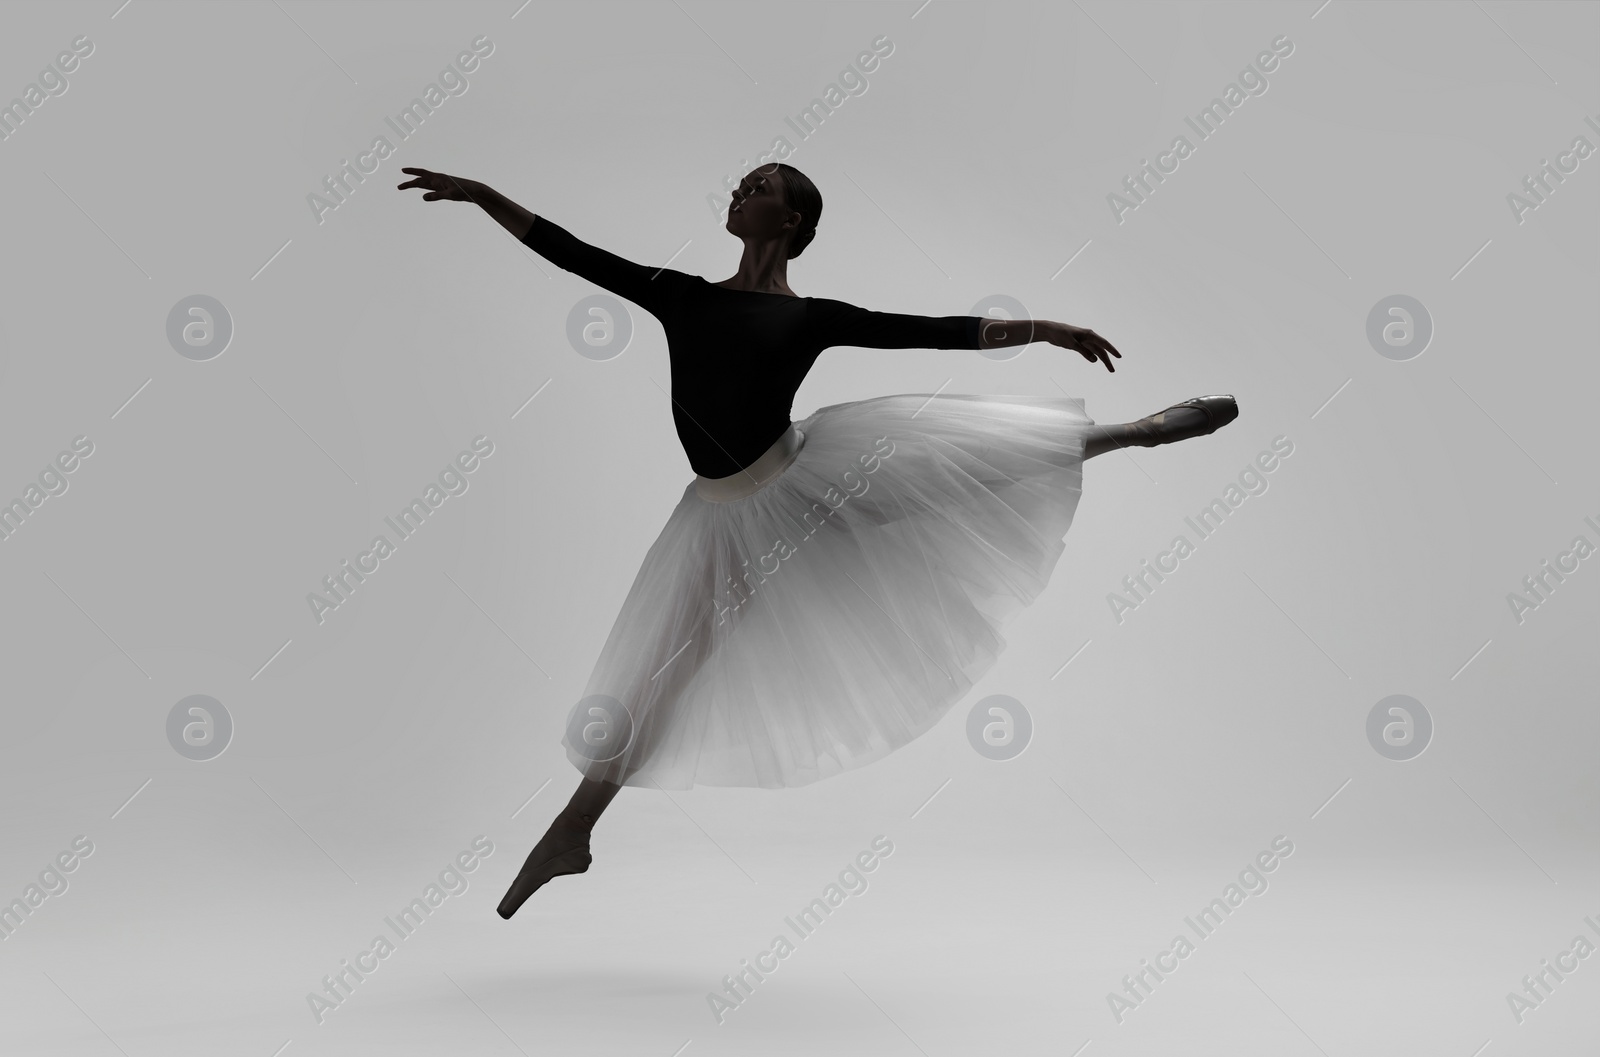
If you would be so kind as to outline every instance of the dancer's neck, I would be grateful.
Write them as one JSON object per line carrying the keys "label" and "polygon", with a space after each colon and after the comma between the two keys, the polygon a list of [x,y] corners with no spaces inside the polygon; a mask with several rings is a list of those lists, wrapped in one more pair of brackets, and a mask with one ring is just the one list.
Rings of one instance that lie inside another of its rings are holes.
{"label": "dancer's neck", "polygon": [[798,297],[788,284],[786,270],[787,259],[784,255],[785,248],[784,244],[768,242],[757,246],[746,243],[736,275],[714,284],[726,288],[756,292],[770,293]]}

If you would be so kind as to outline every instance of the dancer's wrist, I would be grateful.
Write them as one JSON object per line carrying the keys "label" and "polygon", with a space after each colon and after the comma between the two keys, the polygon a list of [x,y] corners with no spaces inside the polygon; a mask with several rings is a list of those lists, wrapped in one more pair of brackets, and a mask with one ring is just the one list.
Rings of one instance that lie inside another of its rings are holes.
{"label": "dancer's wrist", "polygon": [[459,180],[459,184],[465,193],[494,220],[505,228],[515,239],[522,240],[531,229],[535,219],[534,214],[486,184],[473,180]]}
{"label": "dancer's wrist", "polygon": [[1013,347],[1043,340],[1051,340],[1044,329],[1054,325],[1047,321],[1026,319],[1010,320],[984,318],[979,327],[979,349]]}
{"label": "dancer's wrist", "polygon": [[1056,345],[1076,351],[1091,363],[1101,363],[1110,371],[1114,371],[1111,360],[1122,355],[1111,344],[1091,329],[1053,321],[1033,321],[1036,327],[1043,328],[1038,335],[1038,340],[1046,340]]}

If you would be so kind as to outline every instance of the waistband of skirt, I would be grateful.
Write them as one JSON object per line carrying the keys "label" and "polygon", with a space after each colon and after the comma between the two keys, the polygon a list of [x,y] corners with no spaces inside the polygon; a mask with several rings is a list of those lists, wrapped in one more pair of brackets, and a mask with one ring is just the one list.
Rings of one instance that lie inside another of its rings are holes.
{"label": "waistband of skirt", "polygon": [[804,443],[804,434],[792,421],[787,430],[760,456],[743,470],[722,478],[708,478],[696,475],[695,490],[702,499],[713,502],[726,502],[741,499],[753,494],[780,475],[797,457]]}

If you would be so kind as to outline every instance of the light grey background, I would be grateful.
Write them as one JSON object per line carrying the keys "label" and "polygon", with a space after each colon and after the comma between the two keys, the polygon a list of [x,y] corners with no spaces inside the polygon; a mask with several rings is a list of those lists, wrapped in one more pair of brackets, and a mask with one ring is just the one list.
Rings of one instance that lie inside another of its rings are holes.
{"label": "light grey background", "polygon": [[[95,451],[0,549],[5,741],[0,899],[11,901],[80,833],[96,849],[0,947],[0,1051],[33,1054],[1235,1054],[1580,1055],[1600,1039],[1600,959],[1589,958],[1518,1024],[1505,997],[1600,918],[1595,699],[1600,556],[1589,559],[1519,624],[1506,597],[1600,518],[1593,436],[1599,156],[1517,223],[1506,196],[1600,118],[1595,3],[572,3],[103,3],[5,6],[0,101],[17,94],[78,35],[95,51],[0,148],[6,224],[0,344],[0,498],[12,499],[79,434]],[[1095,460],[1050,589],[1009,628],[1002,662],[933,732],[875,766],[801,790],[624,791],[596,831],[592,872],[552,883],[507,924],[493,906],[576,779],[557,742],[641,558],[691,476],[672,430],[664,336],[642,310],[626,353],[597,363],[566,343],[567,311],[598,288],[529,254],[475,208],[393,191],[409,164],[482,180],[589,241],[634,260],[724,279],[739,256],[705,197],[742,172],[858,53],[886,34],[895,50],[788,160],[818,181],[827,202],[816,242],[789,272],[795,290],[891,311],[957,315],[994,293],[1105,335],[1125,353],[1114,376],[1048,344],[1003,362],[960,351],[830,350],[798,393],[794,414],[891,392],[1081,394],[1097,421],[1124,421],[1200,393],[1235,393],[1242,417],[1212,438]],[[469,484],[319,626],[305,598],[480,433],[496,445]],[[718,1026],[705,1000],[880,833],[896,848],[855,897]],[[431,919],[318,1025],[305,1000],[480,833],[496,850]],[[468,83],[319,225],[305,199],[480,35],[495,45]],[[1120,1025],[1105,1000],[1280,833],[1294,855]],[[1105,598],[1280,435],[1295,452],[1120,625]],[[1367,712],[1389,694],[1415,696],[1433,716],[1433,743],[1413,761],[1386,760],[1365,739]],[[966,740],[966,712],[988,694],[1014,696],[1033,716],[1033,743],[1012,761],[986,760]],[[1366,342],[1368,311],[1393,293],[1419,299],[1436,327],[1423,355],[1395,362]],[[236,328],[223,355],[196,362],[167,343],[167,313],[192,293],[219,299]],[[225,753],[195,762],[167,743],[167,713],[194,693],[222,701],[235,727]],[[1184,125],[1280,35],[1295,49],[1208,141]],[[1119,225],[1106,196],[1181,133],[1196,151]]]}

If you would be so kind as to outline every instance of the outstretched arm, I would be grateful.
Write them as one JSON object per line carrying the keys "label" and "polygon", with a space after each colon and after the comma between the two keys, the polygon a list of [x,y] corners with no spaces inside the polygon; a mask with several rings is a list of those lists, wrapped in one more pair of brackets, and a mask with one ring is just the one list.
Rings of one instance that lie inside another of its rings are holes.
{"label": "outstretched arm", "polygon": [[655,313],[667,296],[668,279],[659,278],[667,269],[652,269],[581,241],[554,223],[531,212],[481,182],[413,167],[403,167],[401,171],[415,178],[397,186],[401,190],[414,187],[425,189],[424,201],[467,201],[478,205],[516,239],[561,268],[574,273]]}
{"label": "outstretched arm", "polygon": [[838,300],[811,298],[810,302],[813,331],[821,346],[848,345],[872,348],[984,349],[1015,346],[1043,340],[1078,352],[1091,362],[1100,362],[1114,372],[1111,359],[1121,354],[1092,330],[1047,320],[1001,320],[975,316],[930,317],[870,311]]}

